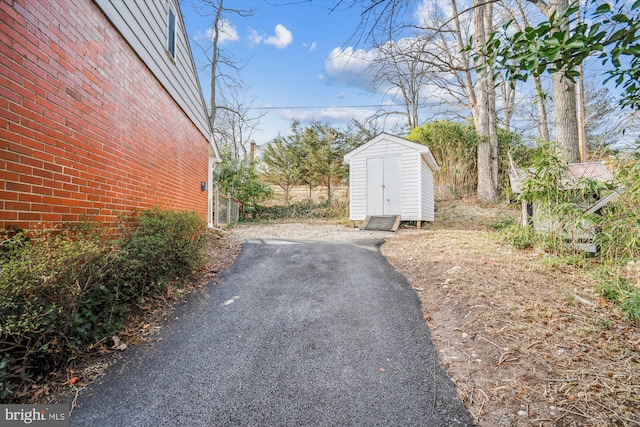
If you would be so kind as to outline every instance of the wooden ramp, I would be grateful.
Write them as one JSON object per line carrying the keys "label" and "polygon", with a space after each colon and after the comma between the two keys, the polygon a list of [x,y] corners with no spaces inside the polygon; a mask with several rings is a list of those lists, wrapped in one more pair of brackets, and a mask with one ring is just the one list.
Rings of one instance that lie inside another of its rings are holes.
{"label": "wooden ramp", "polygon": [[386,231],[397,231],[400,225],[400,215],[389,215],[387,216],[367,216],[359,229],[365,230]]}

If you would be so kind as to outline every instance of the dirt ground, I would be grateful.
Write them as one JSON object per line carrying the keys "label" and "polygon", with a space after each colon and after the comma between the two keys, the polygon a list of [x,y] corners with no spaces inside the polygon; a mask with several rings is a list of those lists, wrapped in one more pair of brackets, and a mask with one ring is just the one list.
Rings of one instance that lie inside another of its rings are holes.
{"label": "dirt ground", "polygon": [[[172,305],[181,300],[181,294],[212,280],[233,263],[245,239],[262,238],[338,241],[351,241],[372,237],[386,239],[381,252],[409,281],[421,299],[425,318],[443,363],[457,385],[459,394],[478,425],[490,427],[526,426],[640,426],[640,330],[624,321],[621,316],[594,292],[594,281],[583,271],[536,250],[518,250],[503,243],[489,225],[507,218],[518,218],[516,206],[483,206],[473,201],[438,202],[436,222],[425,230],[401,229],[397,233],[359,231],[354,224],[302,223],[239,226],[223,231],[212,241],[209,259],[200,278],[183,291],[179,291],[151,318],[132,319],[120,338],[129,345],[152,345],[159,319],[170,315]],[[57,387],[31,400],[39,402],[54,402],[61,393],[76,392],[101,374],[117,355],[112,353],[59,374]]]}
{"label": "dirt ground", "polygon": [[516,211],[488,209],[462,203],[445,206],[440,213],[441,220],[430,230],[418,235],[401,236],[388,240],[381,251],[392,264],[406,276],[422,300],[425,318],[431,330],[442,360],[458,387],[459,394],[480,426],[640,426],[640,331],[628,323],[594,292],[594,280],[583,271],[535,250],[518,250],[500,242],[497,233],[489,231],[487,225],[509,215],[518,216]]}
{"label": "dirt ground", "polygon": [[[421,298],[426,322],[430,328],[442,361],[457,385],[460,396],[479,426],[640,426],[640,330],[627,323],[593,291],[594,281],[583,271],[535,250],[518,250],[501,242],[489,225],[509,217],[517,219],[518,211],[516,206],[483,207],[472,201],[440,203],[437,221],[427,230],[404,229],[396,233],[374,234],[387,239],[380,251],[407,278]],[[364,234],[351,225],[319,224],[244,225],[231,230],[229,240],[238,242],[248,237],[341,240],[362,238]]]}

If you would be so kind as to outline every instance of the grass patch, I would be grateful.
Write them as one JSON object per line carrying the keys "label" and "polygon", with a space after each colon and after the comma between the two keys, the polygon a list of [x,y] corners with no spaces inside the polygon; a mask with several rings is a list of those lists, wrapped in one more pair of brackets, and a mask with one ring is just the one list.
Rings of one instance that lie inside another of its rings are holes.
{"label": "grass patch", "polygon": [[537,236],[534,229],[531,227],[523,227],[513,224],[501,230],[500,236],[503,241],[519,249],[525,249],[532,248],[537,241]]}

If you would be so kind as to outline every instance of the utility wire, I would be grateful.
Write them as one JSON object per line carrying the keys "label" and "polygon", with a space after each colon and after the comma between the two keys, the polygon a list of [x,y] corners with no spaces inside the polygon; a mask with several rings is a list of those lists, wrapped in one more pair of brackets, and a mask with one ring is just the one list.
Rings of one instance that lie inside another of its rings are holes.
{"label": "utility wire", "polygon": [[[345,105],[323,106],[283,106],[261,107],[254,107],[248,108],[254,110],[271,110],[294,109],[322,109],[337,108],[341,109],[346,108],[391,108],[406,107],[406,104],[372,104],[370,105]],[[435,102],[431,103],[423,103],[419,104],[419,107],[424,107],[439,106],[443,103],[439,102]]]}

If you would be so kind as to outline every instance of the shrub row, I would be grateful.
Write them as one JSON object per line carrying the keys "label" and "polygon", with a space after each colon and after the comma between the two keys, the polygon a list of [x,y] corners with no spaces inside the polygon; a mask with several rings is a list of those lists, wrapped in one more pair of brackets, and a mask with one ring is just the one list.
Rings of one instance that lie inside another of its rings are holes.
{"label": "shrub row", "polygon": [[65,365],[69,359],[84,354],[97,342],[106,341],[122,327],[127,313],[145,298],[157,297],[165,291],[169,283],[198,269],[203,262],[206,245],[206,224],[195,213],[166,211],[157,208],[121,218],[119,233],[115,237],[98,224],[92,223],[80,226],[12,233],[0,230],[0,403],[16,402],[32,382]]}
{"label": "shrub row", "polygon": [[342,219],[347,217],[347,208],[346,204],[332,203],[328,201],[318,203],[308,200],[295,202],[284,205],[279,205],[267,207],[265,206],[256,206],[252,214],[252,220],[297,220],[320,219]]}

